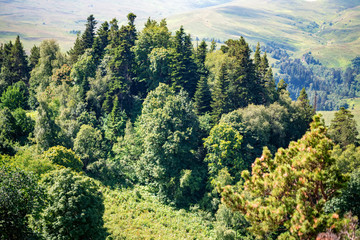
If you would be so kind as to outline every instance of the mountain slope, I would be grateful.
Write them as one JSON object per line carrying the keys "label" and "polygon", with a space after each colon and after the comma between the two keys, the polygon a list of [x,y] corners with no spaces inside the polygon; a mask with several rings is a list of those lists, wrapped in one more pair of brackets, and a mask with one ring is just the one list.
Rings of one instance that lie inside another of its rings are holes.
{"label": "mountain slope", "polygon": [[237,0],[225,4],[198,10],[188,13],[177,15],[168,19],[170,28],[174,29],[180,25],[183,25],[187,31],[200,38],[214,38],[224,40],[231,38],[237,38],[242,35],[254,45],[258,41],[264,44],[271,42],[275,42],[278,46],[287,50],[293,53],[295,57],[299,57],[304,53],[310,51],[325,64],[336,67],[343,66],[349,63],[349,60],[360,54],[360,1],[319,0],[315,1],[293,0],[289,1],[279,0],[255,0],[251,1],[243,0]]}

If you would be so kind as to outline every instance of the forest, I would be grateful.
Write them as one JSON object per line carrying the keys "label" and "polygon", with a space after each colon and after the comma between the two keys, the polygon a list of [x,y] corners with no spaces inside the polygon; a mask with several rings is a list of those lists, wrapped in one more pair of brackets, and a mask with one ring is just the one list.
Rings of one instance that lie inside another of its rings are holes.
{"label": "forest", "polygon": [[[332,75],[320,90],[320,80],[304,83],[302,79],[312,75],[301,69],[302,63],[287,57],[278,63],[282,72],[295,76],[276,80],[264,47],[258,44],[254,51],[243,37],[227,40],[224,44],[202,41],[194,42],[182,26],[173,34],[168,30],[166,20],[156,21],[149,18],[140,32],[135,27],[136,14],[128,13],[126,24],[120,26],[116,18],[99,24],[92,14],[87,18],[85,30],[78,34],[72,48],[65,54],[55,40],[44,40],[27,55],[19,37],[0,46],[0,239],[242,239],[360,239],[358,220],[360,213],[360,150],[357,127],[351,111],[340,105],[333,105],[341,94],[356,96],[359,86],[357,82],[360,71],[359,57],[354,59],[352,67],[342,73],[329,69],[324,74]],[[336,87],[334,100],[328,103],[328,109],[339,108],[328,128],[316,109],[306,90],[318,90],[318,100],[323,106],[327,105],[325,98],[332,85]],[[322,68],[309,54],[303,58],[315,68]],[[295,100],[289,90],[297,92]],[[302,88],[294,85],[300,80]]]}

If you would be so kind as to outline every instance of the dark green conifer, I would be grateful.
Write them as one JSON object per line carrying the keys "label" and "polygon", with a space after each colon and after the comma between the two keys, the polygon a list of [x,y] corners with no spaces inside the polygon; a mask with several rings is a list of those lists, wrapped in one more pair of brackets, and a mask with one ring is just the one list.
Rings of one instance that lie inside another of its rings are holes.
{"label": "dark green conifer", "polygon": [[34,45],[30,51],[29,64],[31,70],[36,66],[39,61],[40,57],[40,48],[35,45]]}
{"label": "dark green conifer", "polygon": [[201,77],[197,85],[197,89],[194,96],[195,108],[195,110],[198,115],[202,115],[206,113],[211,111],[211,93],[208,85],[207,80],[205,77]]}
{"label": "dark green conifer", "polygon": [[97,23],[97,22],[92,14],[87,18],[87,22],[86,27],[81,39],[83,44],[84,49],[92,48],[93,42],[94,42],[95,32],[95,27]]}
{"label": "dark green conifer", "polygon": [[174,46],[175,52],[171,66],[171,70],[172,70],[171,74],[172,80],[172,88],[177,91],[178,91],[182,88],[188,92],[191,99],[193,97],[196,90],[197,82],[198,80],[197,67],[193,57],[192,46],[190,35],[186,34],[182,25],[178,31],[177,30],[174,40]]}

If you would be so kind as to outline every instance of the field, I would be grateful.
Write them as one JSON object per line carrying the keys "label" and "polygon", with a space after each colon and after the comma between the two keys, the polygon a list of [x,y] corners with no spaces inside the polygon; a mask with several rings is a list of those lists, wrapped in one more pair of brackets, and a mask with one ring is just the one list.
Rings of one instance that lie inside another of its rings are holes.
{"label": "field", "polygon": [[[349,108],[348,108],[352,113],[354,116],[354,118],[357,123],[357,128],[360,133],[360,98],[355,98],[353,99],[348,99]],[[316,112],[322,114],[324,121],[325,119],[325,123],[328,127],[331,123],[331,121],[334,117],[334,115],[336,111],[318,111]]]}

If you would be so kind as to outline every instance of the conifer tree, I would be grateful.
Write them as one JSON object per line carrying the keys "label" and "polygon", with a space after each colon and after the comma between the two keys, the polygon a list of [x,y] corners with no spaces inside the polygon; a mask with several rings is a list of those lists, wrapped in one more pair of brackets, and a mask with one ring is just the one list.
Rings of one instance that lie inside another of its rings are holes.
{"label": "conifer tree", "polygon": [[211,111],[211,93],[208,85],[207,80],[205,77],[201,77],[198,83],[196,91],[194,97],[194,104],[195,110],[198,115],[202,115],[206,113]]}
{"label": "conifer tree", "polygon": [[87,22],[85,30],[81,38],[81,39],[83,46],[84,49],[92,48],[93,43],[94,41],[95,33],[95,29],[97,22],[92,14],[87,18]]}
{"label": "conifer tree", "polygon": [[342,175],[336,165],[336,161],[332,156],[333,142],[326,135],[326,129],[320,121],[320,117],[316,116],[311,126],[311,131],[306,133],[298,142],[291,142],[287,149],[280,148],[273,159],[269,150],[265,148],[261,157],[256,159],[252,167],[252,175],[247,171],[242,171],[242,176],[245,180],[243,190],[237,194],[231,187],[226,187],[222,193],[223,199],[228,206],[243,213],[245,217],[252,225],[249,229],[257,238],[266,239],[273,234],[280,239],[315,239],[318,233],[323,232],[330,227],[335,231],[341,228],[342,220],[337,213],[326,214],[324,210],[325,203],[332,199],[343,186],[344,180]]}
{"label": "conifer tree", "polygon": [[261,61],[260,48],[260,44],[258,41],[256,49],[254,56],[254,60],[255,68],[258,73],[260,65]]}
{"label": "conifer tree", "polygon": [[354,116],[351,112],[343,107],[341,107],[339,111],[335,113],[335,116],[331,123],[329,130],[329,135],[334,142],[339,145],[343,148],[350,144],[357,144],[358,140],[357,138],[358,134],[356,121],[354,120]]}
{"label": "conifer tree", "polygon": [[277,85],[277,93],[280,94],[284,91],[287,91],[288,84],[283,80],[285,79],[281,79]]}
{"label": "conifer tree", "polygon": [[29,71],[27,57],[22,45],[20,41],[20,37],[18,35],[17,37],[11,51],[11,70],[13,74],[13,79],[12,77],[11,84],[12,84],[21,80],[27,83],[29,79]]}
{"label": "conifer tree", "polygon": [[197,68],[193,57],[192,46],[190,35],[186,34],[182,25],[176,33],[174,40],[174,45],[175,53],[173,57],[173,61],[171,66],[172,74],[171,72],[172,82],[172,88],[177,91],[178,91],[182,88],[188,92],[191,99],[193,97],[196,90],[197,83],[198,79]]}
{"label": "conifer tree", "polygon": [[73,48],[71,48],[68,52],[69,58],[70,56],[70,63],[75,64],[80,56],[85,52],[85,49],[83,43],[81,39],[80,33],[78,33]]}
{"label": "conifer tree", "polygon": [[216,49],[216,43],[214,39],[212,39],[211,42],[210,48],[210,52],[214,52]]}
{"label": "conifer tree", "polygon": [[29,64],[31,70],[38,64],[40,57],[40,48],[35,45],[34,45],[30,51]]}

